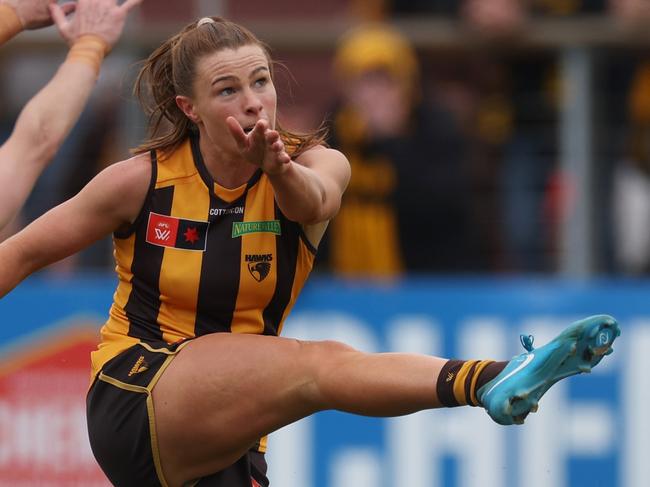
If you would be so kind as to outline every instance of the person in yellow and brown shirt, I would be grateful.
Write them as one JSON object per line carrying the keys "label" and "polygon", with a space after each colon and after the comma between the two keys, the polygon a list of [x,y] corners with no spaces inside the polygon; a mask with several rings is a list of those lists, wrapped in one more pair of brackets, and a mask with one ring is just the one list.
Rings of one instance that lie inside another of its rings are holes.
{"label": "person in yellow and brown shirt", "polygon": [[118,487],[267,487],[264,435],[318,411],[332,409],[372,416],[397,416],[429,408],[483,404],[494,419],[503,424],[521,423],[537,406],[538,399],[555,381],[594,366],[610,349],[619,327],[611,317],[597,316],[575,324],[549,346],[519,356],[509,363],[486,360],[456,360],[402,353],[367,354],[334,341],[310,342],[278,337],[284,321],[302,288],[328,221],[336,214],[351,173],[348,161],[340,152],[324,147],[318,134],[298,135],[285,132],[276,121],[276,97],[270,57],[264,45],[247,29],[215,16],[193,22],[163,44],[145,62],[136,85],[151,119],[152,136],[136,149],[136,156],[108,167],[75,196],[0,245],[0,297],[6,294],[31,272],[75,252],[108,233],[113,233],[118,285],[98,349],[92,353],[92,381],[87,398],[88,431],[94,455],[112,484]]}
{"label": "person in yellow and brown shirt", "polygon": [[328,264],[335,274],[349,277],[391,278],[406,272],[423,272],[464,270],[470,259],[468,248],[469,216],[468,180],[464,165],[464,146],[453,118],[446,110],[421,96],[419,63],[414,50],[402,35],[387,25],[378,23],[359,26],[342,38],[334,60],[335,71],[340,83],[340,102],[332,117],[331,144],[345,153],[350,160],[352,175],[340,212],[331,224],[328,242]]}

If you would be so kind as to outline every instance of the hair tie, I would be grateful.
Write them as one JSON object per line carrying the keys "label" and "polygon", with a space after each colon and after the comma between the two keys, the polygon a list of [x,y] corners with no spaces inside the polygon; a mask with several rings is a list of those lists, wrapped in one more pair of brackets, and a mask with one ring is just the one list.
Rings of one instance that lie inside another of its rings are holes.
{"label": "hair tie", "polygon": [[199,27],[205,24],[211,23],[215,23],[215,22],[212,18],[208,17],[202,17],[197,23],[197,27]]}

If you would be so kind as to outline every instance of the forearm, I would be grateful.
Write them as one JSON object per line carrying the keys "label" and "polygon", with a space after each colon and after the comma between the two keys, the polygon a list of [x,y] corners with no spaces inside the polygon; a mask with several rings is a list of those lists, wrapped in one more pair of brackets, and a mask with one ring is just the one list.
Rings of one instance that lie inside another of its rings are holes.
{"label": "forearm", "polygon": [[326,194],[324,186],[314,171],[295,162],[291,162],[282,173],[274,175],[267,175],[274,189],[275,197],[278,205],[283,214],[290,220],[303,224],[314,224],[325,220],[324,210]]}
{"label": "forearm", "polygon": [[6,295],[22,281],[30,272],[26,264],[19,245],[14,241],[13,237],[0,244],[0,298]]}
{"label": "forearm", "polygon": [[15,9],[9,5],[0,3],[0,46],[22,31],[23,27],[19,17]]}
{"label": "forearm", "polygon": [[14,217],[24,202],[40,173],[32,167],[28,170],[22,168],[18,159],[11,157],[4,157],[3,150],[0,148],[0,188],[2,188],[0,211],[0,230],[4,228]]}
{"label": "forearm", "polygon": [[27,161],[34,161],[36,165],[43,166],[52,158],[79,117],[88,99],[95,84],[103,53],[97,55],[94,61],[79,56],[76,44],[71,49],[67,59],[59,68],[52,80],[25,106],[18,119],[12,136],[25,146],[25,156]]}
{"label": "forearm", "polygon": [[317,145],[306,150],[293,161],[286,151],[278,131],[269,129],[268,121],[262,119],[258,120],[253,129],[246,134],[237,120],[231,116],[226,119],[227,126],[239,147],[243,159],[261,168],[269,179],[273,188],[276,201],[280,209],[287,218],[303,225],[312,225],[329,221],[339,210],[342,194],[350,180],[350,166],[344,155],[337,151]]}

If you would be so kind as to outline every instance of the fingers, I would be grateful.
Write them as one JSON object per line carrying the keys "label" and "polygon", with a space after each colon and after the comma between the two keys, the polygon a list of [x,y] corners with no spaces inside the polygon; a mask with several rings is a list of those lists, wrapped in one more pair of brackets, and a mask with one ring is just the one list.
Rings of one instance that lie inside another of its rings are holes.
{"label": "fingers", "polygon": [[284,144],[281,139],[279,133],[275,130],[267,130],[265,134],[265,138],[267,146],[274,152],[280,152],[284,150]]}
{"label": "fingers", "polygon": [[269,142],[267,139],[267,145],[268,143],[270,149],[275,152],[280,152],[284,150],[284,145],[282,141],[281,140],[277,140],[273,142]]}
{"label": "fingers", "polygon": [[268,130],[265,134],[266,142],[270,145],[274,144],[276,141],[280,140],[280,136],[278,132],[274,130]]}
{"label": "fingers", "polygon": [[63,13],[67,16],[76,11],[76,2],[67,2],[59,6],[63,9]]}
{"label": "fingers", "polygon": [[285,149],[284,144],[278,131],[269,129],[269,122],[266,120],[258,120],[252,130],[247,135],[239,122],[231,116],[226,119],[226,124],[231,134],[240,148],[247,156],[251,162],[263,166],[262,159],[265,159],[265,153],[276,161],[272,165],[281,164],[281,165],[289,163],[291,159]]}
{"label": "fingers", "polygon": [[[107,43],[109,50],[114,46],[121,36],[128,12],[143,1],[141,0],[125,0],[122,4],[121,0],[78,0],[74,2],[70,0],[64,0],[63,4],[57,7],[57,0],[52,0],[51,8],[51,16],[68,42],[73,41],[80,36],[86,34],[92,34],[101,38]],[[63,22],[63,17],[74,11],[75,15],[68,18],[68,22]]]}
{"label": "fingers", "polygon": [[69,23],[66,17],[66,14],[64,10],[64,6],[60,6],[56,3],[49,3],[48,6],[51,16],[59,31],[63,36],[67,29]]}
{"label": "fingers", "polygon": [[268,148],[278,156],[285,151],[285,147],[283,142],[281,139],[279,132],[275,130],[267,129],[264,135],[265,141]]}
{"label": "fingers", "polygon": [[250,135],[255,143],[264,143],[265,138],[265,134],[268,129],[268,122],[260,118],[256,123],[253,129],[250,134]]}
{"label": "fingers", "polygon": [[283,164],[287,164],[291,162],[291,158],[287,152],[285,150],[283,142],[279,142],[279,147],[275,148],[274,149],[276,153],[276,158],[279,163]]}
{"label": "fingers", "polygon": [[282,164],[287,164],[291,162],[291,157],[285,152],[281,152],[277,157],[278,161]]}
{"label": "fingers", "polygon": [[285,145],[281,139],[279,132],[275,130],[268,130],[265,134],[266,142],[271,151],[275,153],[276,160],[281,164],[285,164],[290,163],[291,159],[285,149]]}
{"label": "fingers", "polygon": [[226,124],[231,134],[241,149],[247,146],[247,136],[243,129],[237,120],[234,117],[230,116],[226,120]]}

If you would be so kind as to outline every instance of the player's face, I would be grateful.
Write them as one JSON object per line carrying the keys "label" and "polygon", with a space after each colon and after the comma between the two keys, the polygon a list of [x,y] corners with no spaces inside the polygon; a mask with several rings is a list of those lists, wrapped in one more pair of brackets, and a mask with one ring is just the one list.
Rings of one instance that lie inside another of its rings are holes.
{"label": "player's face", "polygon": [[225,49],[203,57],[198,61],[196,78],[194,84],[194,95],[191,100],[193,112],[197,118],[196,122],[219,148],[226,150],[235,148],[235,143],[226,126],[225,120],[230,116],[234,117],[246,132],[253,128],[256,122],[261,119],[267,120],[271,128],[275,128],[275,121],[277,97],[270,73],[269,62],[262,48],[256,45],[248,45],[235,49]]}

